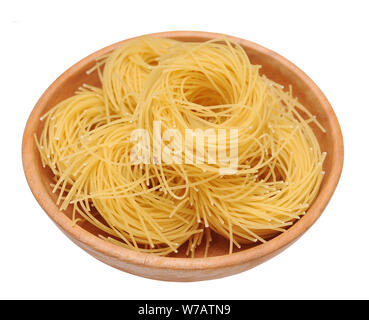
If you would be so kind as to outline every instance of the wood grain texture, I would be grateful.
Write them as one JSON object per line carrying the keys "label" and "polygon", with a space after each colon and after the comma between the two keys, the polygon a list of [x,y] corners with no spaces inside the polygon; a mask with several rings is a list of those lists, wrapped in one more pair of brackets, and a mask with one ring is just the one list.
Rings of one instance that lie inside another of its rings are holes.
{"label": "wood grain texture", "polygon": [[[40,157],[33,137],[34,133],[40,134],[43,123],[39,120],[43,114],[59,102],[72,95],[78,87],[85,83],[100,86],[96,72],[86,76],[86,71],[95,64],[95,59],[120,46],[124,41],[119,42],[98,51],[83,59],[65,72],[44,92],[31,113],[24,132],[22,149],[23,167],[29,185],[36,199],[47,214],[56,224],[74,243],[99,260],[121,270],[137,275],[149,278],[172,281],[196,281],[223,277],[245,271],[275,256],[297,240],[319,217],[328,203],[339,180],[343,164],[343,140],[339,124],[332,108],[325,96],[313,81],[303,72],[293,64],[278,54],[261,46],[243,39],[227,36],[245,49],[252,63],[262,65],[261,71],[271,79],[285,86],[292,85],[294,94],[317,118],[328,132],[324,133],[313,127],[322,150],[328,152],[324,165],[325,175],[318,196],[304,216],[284,233],[277,236],[266,243],[251,247],[245,247],[241,250],[230,255],[226,254],[228,247],[228,241],[218,236],[213,244],[208,258],[186,258],[182,250],[176,256],[162,257],[137,252],[114,245],[97,237],[99,230],[86,222],[72,227],[71,211],[61,212],[55,204],[55,196],[50,189],[51,173],[42,167]],[[189,31],[178,31],[152,34],[152,36],[169,38],[185,41],[204,41],[225,36],[223,34]]]}

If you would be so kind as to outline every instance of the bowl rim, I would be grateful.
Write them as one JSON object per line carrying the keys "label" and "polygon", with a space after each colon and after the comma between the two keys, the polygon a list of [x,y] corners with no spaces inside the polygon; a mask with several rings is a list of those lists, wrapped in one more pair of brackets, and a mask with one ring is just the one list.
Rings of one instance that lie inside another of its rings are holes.
{"label": "bowl rim", "polygon": [[[135,265],[164,269],[185,270],[200,270],[230,267],[255,261],[271,255],[276,252],[281,251],[295,241],[310,228],[322,213],[334,192],[341,175],[343,164],[343,138],[337,118],[328,100],[316,84],[300,69],[291,62],[273,51],[253,42],[224,34],[199,31],[172,31],[147,34],[149,36],[183,39],[190,38],[206,39],[211,38],[222,38],[226,37],[244,46],[271,57],[298,76],[311,90],[329,115],[328,120],[333,130],[333,135],[336,139],[331,155],[333,166],[326,176],[326,183],[321,188],[316,198],[306,214],[285,232],[262,244],[228,255],[224,255],[201,258],[183,258],[159,256],[127,249],[103,240],[87,231],[78,225],[72,226],[71,220],[65,215],[61,213],[55,203],[48,195],[41,178],[34,169],[36,158],[33,151],[34,145],[33,133],[40,116],[38,112],[56,89],[71,75],[76,71],[86,66],[98,57],[107,53],[127,41],[138,37],[127,39],[105,47],[87,56],[68,69],[55,80],[46,90],[38,100],[29,117],[24,131],[22,145],[22,158],[25,175],[29,186],[33,194],[40,205],[47,214],[66,234],[94,252]],[[31,135],[32,139],[26,138]]]}

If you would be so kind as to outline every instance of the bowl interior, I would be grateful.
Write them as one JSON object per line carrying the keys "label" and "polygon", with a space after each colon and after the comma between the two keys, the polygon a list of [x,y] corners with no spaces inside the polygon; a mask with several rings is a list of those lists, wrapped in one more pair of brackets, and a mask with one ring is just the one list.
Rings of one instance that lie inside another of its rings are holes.
{"label": "bowl interior", "polygon": [[[313,124],[313,129],[321,146],[321,150],[327,152],[327,157],[324,163],[325,176],[322,182],[320,192],[314,203],[319,201],[322,196],[322,190],[333,193],[332,186],[326,183],[337,173],[332,171],[337,154],[336,141],[340,137],[339,126],[337,130],[335,117],[328,103],[314,83],[292,64],[271,51],[247,41],[235,39],[244,48],[253,64],[262,65],[261,72],[271,79],[286,87],[292,85],[293,93],[317,118],[327,131],[323,133]],[[84,83],[101,87],[97,72],[87,75],[86,71],[95,65],[95,59],[119,46],[121,42],[96,52],[84,59],[63,74],[45,93],[32,114],[33,122],[28,124],[28,130],[35,132],[39,137],[44,123],[38,120],[45,112],[61,101],[69,97]],[[30,139],[32,158],[36,161],[33,165],[33,174],[40,177],[49,198],[56,200],[57,195],[52,194],[50,184],[52,180],[51,171],[42,167],[38,151],[34,142]],[[208,256],[217,256],[227,254],[229,249],[229,242],[220,236],[214,235],[212,244],[209,251]],[[200,34],[197,36],[189,35],[185,34],[164,34],[164,36],[183,41],[205,41],[215,37],[213,35]],[[79,226],[95,236],[103,233],[92,225],[86,222],[80,222]],[[300,224],[312,213],[310,208],[306,215],[292,226],[291,229]],[[181,248],[175,257],[185,257],[185,248]],[[59,211],[58,214],[64,214],[71,219],[71,210],[63,212]],[[197,250],[196,256],[202,257],[203,247]],[[244,245],[240,250],[248,249],[250,245]],[[320,211],[313,220],[320,216]]]}

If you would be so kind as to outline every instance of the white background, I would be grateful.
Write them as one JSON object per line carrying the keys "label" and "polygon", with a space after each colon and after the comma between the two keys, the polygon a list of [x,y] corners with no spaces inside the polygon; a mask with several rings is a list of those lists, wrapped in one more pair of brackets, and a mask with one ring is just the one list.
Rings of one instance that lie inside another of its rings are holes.
{"label": "white background", "polygon": [[[1,117],[0,216],[0,298],[49,298],[186,299],[333,298],[369,298],[369,213],[368,162],[369,92],[368,1],[153,1],[91,1],[2,1],[0,5],[0,85]],[[303,237],[287,250],[273,259],[247,272],[219,280],[191,283],[170,283],[145,279],[118,271],[96,260],[76,246],[61,233],[37,204],[26,183],[21,162],[21,143],[23,130],[30,112],[43,91],[67,68],[85,56],[105,46],[123,39],[148,33],[173,30],[198,30],[224,33],[254,41],[281,54],[304,70],[320,87],[329,99],[341,124],[345,145],[345,163],[342,177],[335,193],[323,215]]]}

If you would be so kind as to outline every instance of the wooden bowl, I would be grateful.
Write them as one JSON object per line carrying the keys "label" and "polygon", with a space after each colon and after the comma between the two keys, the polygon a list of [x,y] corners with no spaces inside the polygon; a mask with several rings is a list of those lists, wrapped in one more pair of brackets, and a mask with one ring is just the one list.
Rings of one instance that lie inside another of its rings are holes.
{"label": "wooden bowl", "polygon": [[[114,245],[98,238],[99,231],[88,223],[83,223],[73,227],[69,211],[61,212],[55,204],[55,196],[50,189],[51,173],[42,167],[38,151],[33,137],[34,133],[39,134],[43,128],[40,118],[45,112],[62,100],[73,95],[76,89],[84,83],[99,85],[96,72],[88,76],[85,72],[95,64],[95,59],[120,46],[124,41],[111,45],[96,52],[83,59],[65,72],[48,88],[38,101],[29,118],[24,132],[22,152],[24,170],[29,186],[40,205],[61,230],[75,243],[97,259],[121,270],[148,278],[173,281],[193,281],[218,278],[238,273],[251,268],[267,260],[281,252],[295,241],[318,219],[332,195],[339,180],[343,164],[343,141],[339,124],[330,104],[319,88],[307,75],[286,59],[274,52],[254,43],[233,37],[227,36],[245,49],[252,63],[262,65],[261,71],[271,79],[285,86],[292,85],[294,93],[305,106],[314,114],[327,130],[325,134],[317,130],[316,134],[322,150],[327,152],[327,157],[324,163],[325,176],[318,195],[305,216],[283,233],[264,244],[246,248],[231,255],[227,255],[228,241],[217,236],[207,258],[186,258],[183,251],[172,257],[162,257],[137,252]],[[225,36],[220,34],[202,32],[181,31],[152,34],[157,37],[171,38],[184,41],[204,41]]]}

